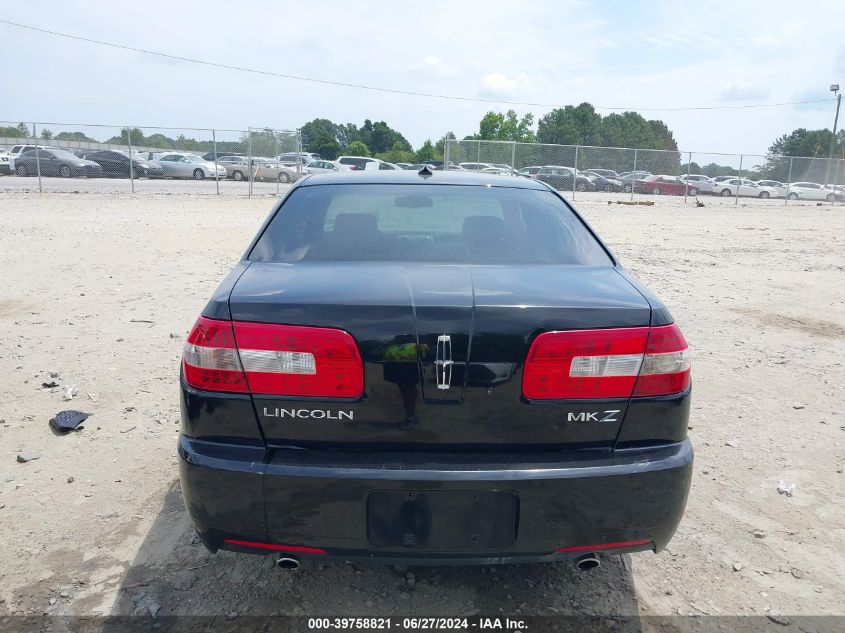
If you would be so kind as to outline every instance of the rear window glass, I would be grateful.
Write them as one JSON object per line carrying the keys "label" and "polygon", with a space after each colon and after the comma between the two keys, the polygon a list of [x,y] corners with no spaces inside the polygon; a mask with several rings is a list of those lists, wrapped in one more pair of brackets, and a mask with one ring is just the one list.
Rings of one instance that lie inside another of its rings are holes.
{"label": "rear window glass", "polygon": [[553,192],[516,188],[442,185],[342,184],[299,187],[289,196],[275,215],[249,255],[249,260],[269,262],[326,261],[400,261],[457,263],[539,263],[585,265],[612,265],[610,257],[574,213]]}

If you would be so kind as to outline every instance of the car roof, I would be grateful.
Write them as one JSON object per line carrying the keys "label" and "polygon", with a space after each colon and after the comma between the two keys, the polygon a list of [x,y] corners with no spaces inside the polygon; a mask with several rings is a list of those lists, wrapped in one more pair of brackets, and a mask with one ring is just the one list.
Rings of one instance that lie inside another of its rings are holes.
{"label": "car roof", "polygon": [[335,172],[310,176],[300,181],[300,186],[312,186],[342,184],[435,184],[503,187],[538,190],[549,190],[546,185],[532,179],[520,178],[503,178],[498,175],[485,174],[474,172],[432,170],[430,176],[424,177],[414,170],[375,170],[373,171],[345,172]]}

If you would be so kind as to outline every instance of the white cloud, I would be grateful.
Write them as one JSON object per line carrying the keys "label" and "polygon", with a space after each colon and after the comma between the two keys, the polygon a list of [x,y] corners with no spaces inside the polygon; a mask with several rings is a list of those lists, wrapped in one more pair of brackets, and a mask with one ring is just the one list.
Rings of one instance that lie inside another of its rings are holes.
{"label": "white cloud", "polygon": [[763,88],[748,84],[740,83],[729,83],[720,91],[719,96],[721,100],[728,101],[749,101],[753,100],[762,101],[767,99],[769,95],[769,91]]}
{"label": "white cloud", "polygon": [[410,66],[411,70],[418,74],[430,77],[449,78],[454,78],[461,74],[460,70],[454,62],[445,62],[437,56],[429,55],[413,62]]}
{"label": "white cloud", "polygon": [[525,73],[521,73],[513,77],[509,77],[502,73],[490,73],[481,77],[481,84],[478,92],[479,96],[486,98],[515,98],[520,96],[524,96],[533,92],[533,87],[530,79]]}

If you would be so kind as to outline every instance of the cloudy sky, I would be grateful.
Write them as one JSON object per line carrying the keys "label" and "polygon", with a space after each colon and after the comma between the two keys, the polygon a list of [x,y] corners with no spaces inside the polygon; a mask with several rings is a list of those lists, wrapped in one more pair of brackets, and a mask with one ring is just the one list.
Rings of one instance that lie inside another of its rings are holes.
{"label": "cloudy sky", "polygon": [[[778,135],[798,127],[819,128],[832,126],[834,103],[766,108],[698,111],[649,111],[645,109],[788,102],[829,98],[828,84],[845,82],[845,2],[742,2],[605,1],[573,0],[506,2],[392,2],[361,0],[330,2],[173,1],[60,3],[34,0],[0,5],[0,18],[46,29],[231,65],[393,89],[485,99],[551,104],[593,103],[596,107],[633,109],[667,122],[683,151],[762,153]],[[360,124],[364,118],[387,121],[416,145],[452,130],[460,137],[475,131],[485,111],[508,109],[509,105],[407,96],[277,78],[192,64],[61,38],[1,24],[3,120],[242,128],[249,126],[296,127],[315,117]],[[516,111],[542,116],[551,106],[515,106]]]}

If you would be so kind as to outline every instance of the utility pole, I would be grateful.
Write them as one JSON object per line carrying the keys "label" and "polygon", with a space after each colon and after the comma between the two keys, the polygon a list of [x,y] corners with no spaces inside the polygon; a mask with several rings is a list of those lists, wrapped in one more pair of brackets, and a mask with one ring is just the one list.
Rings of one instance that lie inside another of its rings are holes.
{"label": "utility pole", "polygon": [[829,183],[830,167],[833,161],[833,155],[836,142],[836,137],[839,113],[841,101],[841,94],[837,94],[839,91],[839,84],[832,84],[829,90],[835,93],[837,99],[837,103],[833,127],[832,129],[833,133],[830,145],[826,169],[826,173],[824,185],[827,186]]}

